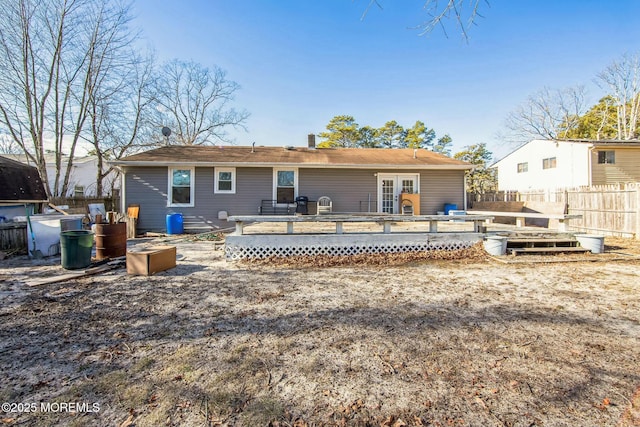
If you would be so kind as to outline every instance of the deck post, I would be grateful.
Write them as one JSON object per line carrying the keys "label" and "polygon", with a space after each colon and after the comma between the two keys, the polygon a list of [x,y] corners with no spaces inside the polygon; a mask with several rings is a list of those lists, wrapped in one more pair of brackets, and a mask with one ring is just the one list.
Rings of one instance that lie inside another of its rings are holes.
{"label": "deck post", "polygon": [[437,225],[438,221],[432,220],[430,221],[429,222],[429,232],[432,233],[437,233]]}
{"label": "deck post", "polygon": [[341,221],[336,221],[336,234],[343,234],[343,222]]}
{"label": "deck post", "polygon": [[385,220],[383,222],[383,233],[388,234],[391,232],[391,221]]}
{"label": "deck post", "polygon": [[293,223],[292,221],[288,221],[287,224],[287,234],[293,234]]}
{"label": "deck post", "polygon": [[559,219],[558,227],[558,231],[562,232],[566,232],[567,230],[566,224],[566,220],[564,219]]}
{"label": "deck post", "polygon": [[241,236],[239,235],[243,235],[243,221],[236,221],[235,223],[236,227],[235,234]]}

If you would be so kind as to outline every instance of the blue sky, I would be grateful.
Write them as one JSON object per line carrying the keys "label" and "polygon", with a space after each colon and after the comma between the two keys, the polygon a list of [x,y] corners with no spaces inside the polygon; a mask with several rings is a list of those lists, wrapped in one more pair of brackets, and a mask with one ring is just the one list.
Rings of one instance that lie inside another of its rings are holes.
{"label": "blue sky", "polygon": [[422,7],[424,0],[378,0],[384,9],[373,6],[361,20],[370,0],[136,0],[134,4],[135,22],[160,61],[176,58],[196,61],[208,67],[216,65],[227,71],[227,77],[241,85],[234,106],[249,110],[248,131],[230,132],[238,145],[305,145],[308,133],[322,133],[332,116],[345,114],[352,115],[360,125],[379,127],[391,119],[408,128],[419,119],[435,130],[438,138],[448,132],[454,140],[453,153],[471,144],[484,143],[499,157],[510,151],[496,136],[503,129],[506,116],[533,93],[545,87],[557,89],[583,84],[587,86],[593,103],[604,93],[593,82],[597,73],[626,52],[640,52],[640,0],[489,0],[489,5],[480,3],[483,16],[470,31],[470,40],[464,41],[451,22],[447,27],[448,39],[440,29],[423,36],[413,28],[427,19]]}

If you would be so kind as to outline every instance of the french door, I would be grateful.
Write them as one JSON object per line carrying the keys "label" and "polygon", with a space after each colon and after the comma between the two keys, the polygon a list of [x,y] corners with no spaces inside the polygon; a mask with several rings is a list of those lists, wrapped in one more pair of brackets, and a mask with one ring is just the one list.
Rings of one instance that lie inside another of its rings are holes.
{"label": "french door", "polygon": [[378,173],[378,212],[389,214],[395,214],[399,213],[400,208],[399,204],[400,200],[400,195],[402,192],[409,193],[419,193],[419,174],[396,174]]}

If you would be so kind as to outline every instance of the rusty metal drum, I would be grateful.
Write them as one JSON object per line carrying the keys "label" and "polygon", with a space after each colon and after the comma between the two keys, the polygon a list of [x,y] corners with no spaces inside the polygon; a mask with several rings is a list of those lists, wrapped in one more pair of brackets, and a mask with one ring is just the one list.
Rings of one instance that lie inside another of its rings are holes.
{"label": "rusty metal drum", "polygon": [[114,224],[95,224],[96,259],[114,258],[124,256],[126,256],[127,240],[126,227],[126,223],[116,223]]}

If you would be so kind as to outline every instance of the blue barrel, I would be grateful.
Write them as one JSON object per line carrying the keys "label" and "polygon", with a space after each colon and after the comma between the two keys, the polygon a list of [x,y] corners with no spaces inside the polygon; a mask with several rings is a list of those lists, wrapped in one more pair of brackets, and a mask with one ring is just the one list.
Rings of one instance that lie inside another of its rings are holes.
{"label": "blue barrel", "polygon": [[445,215],[449,215],[449,211],[452,210],[457,210],[457,204],[444,204],[444,213]]}
{"label": "blue barrel", "polygon": [[183,234],[183,217],[181,213],[173,213],[171,214],[167,214],[166,219],[167,234],[171,235],[176,234]]}

